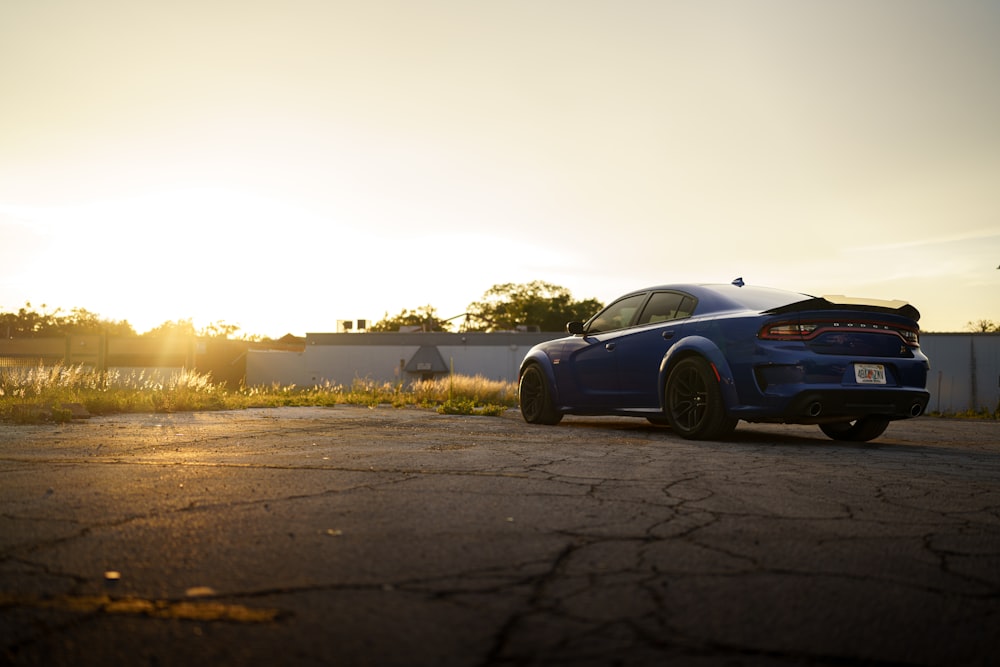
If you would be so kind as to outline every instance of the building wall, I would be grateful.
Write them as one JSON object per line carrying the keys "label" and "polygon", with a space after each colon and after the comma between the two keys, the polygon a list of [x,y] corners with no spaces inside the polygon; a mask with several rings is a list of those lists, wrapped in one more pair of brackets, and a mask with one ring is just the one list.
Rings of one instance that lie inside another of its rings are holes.
{"label": "building wall", "polygon": [[286,386],[310,387],[318,383],[309,379],[305,370],[302,352],[271,350],[248,350],[246,360],[246,385],[252,387],[269,387],[273,385]]}
{"label": "building wall", "polygon": [[516,381],[520,362],[531,347],[540,342],[564,336],[560,333],[467,333],[461,334],[439,333],[365,333],[361,334],[307,334],[306,348],[302,353],[248,350],[246,383],[250,386],[270,385],[274,383],[307,386],[330,384],[349,386],[357,379],[385,382],[409,381],[420,379],[422,374],[405,370],[408,363],[422,346],[435,346],[444,365],[436,370],[436,376],[453,370],[456,374],[473,376],[477,375],[496,380]]}
{"label": "building wall", "polygon": [[921,334],[921,348],[930,360],[930,372],[928,376],[928,389],[932,395],[927,410],[948,413],[985,410],[993,411],[1000,407],[1000,334],[970,334]]}
{"label": "building wall", "polygon": [[[531,347],[539,342],[561,337],[561,333],[456,334],[403,333],[368,333],[364,334],[308,334],[305,352],[249,350],[247,354],[247,386],[279,384],[306,387],[328,383],[350,386],[356,378],[384,382],[410,381],[420,376],[402,370],[421,346],[436,346],[445,364],[461,375],[480,375],[490,379],[516,381],[520,361]],[[921,347],[930,359],[928,386],[931,396],[928,410],[948,413],[997,408],[1000,401],[1000,334],[922,334]]]}

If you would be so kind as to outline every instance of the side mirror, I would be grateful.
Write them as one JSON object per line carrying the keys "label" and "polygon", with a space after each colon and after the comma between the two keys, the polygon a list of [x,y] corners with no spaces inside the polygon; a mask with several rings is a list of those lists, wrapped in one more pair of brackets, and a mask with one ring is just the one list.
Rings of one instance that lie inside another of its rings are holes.
{"label": "side mirror", "polygon": [[577,335],[584,334],[584,323],[577,321],[573,321],[566,324],[566,330],[567,332],[573,335]]}

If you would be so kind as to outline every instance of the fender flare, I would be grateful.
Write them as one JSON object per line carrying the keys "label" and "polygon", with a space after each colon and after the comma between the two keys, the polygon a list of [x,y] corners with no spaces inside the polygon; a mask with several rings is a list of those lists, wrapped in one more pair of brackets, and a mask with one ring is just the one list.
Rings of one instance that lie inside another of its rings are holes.
{"label": "fender flare", "polygon": [[670,372],[677,362],[688,356],[699,356],[707,360],[714,368],[718,376],[723,402],[728,412],[740,404],[736,388],[734,376],[725,356],[715,343],[711,340],[702,336],[689,336],[678,341],[667,350],[661,362],[659,374],[659,399],[661,408],[665,408],[665,385]]}
{"label": "fender flare", "polygon": [[520,380],[526,367],[533,364],[537,365],[541,370],[547,381],[553,404],[556,406],[560,405],[559,396],[559,391],[555,376],[554,369],[550,359],[544,352],[534,349],[530,349],[518,368],[518,389],[520,384]]}

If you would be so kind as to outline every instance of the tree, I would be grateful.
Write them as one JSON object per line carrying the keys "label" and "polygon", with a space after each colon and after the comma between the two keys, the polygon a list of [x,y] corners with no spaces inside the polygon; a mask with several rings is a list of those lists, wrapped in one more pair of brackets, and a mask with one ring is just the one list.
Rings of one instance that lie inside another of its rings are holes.
{"label": "tree", "polygon": [[221,339],[225,340],[235,336],[236,332],[240,331],[241,326],[233,324],[228,324],[223,320],[219,320],[211,323],[197,332],[198,336],[204,338]]}
{"label": "tree", "polygon": [[191,318],[187,318],[174,321],[167,321],[143,334],[144,337],[188,336],[195,336],[196,332]]}
{"label": "tree", "polygon": [[51,337],[70,335],[96,335],[103,334],[119,336],[135,336],[136,332],[126,320],[118,321],[103,319],[97,314],[82,308],[73,308],[68,315],[61,314],[63,310],[58,308],[49,312],[45,304],[41,305],[42,313],[36,312],[29,301],[15,313],[0,313],[0,337],[15,338]]}
{"label": "tree", "polygon": [[474,328],[478,330],[489,331],[513,330],[522,325],[539,327],[541,331],[564,331],[567,322],[586,320],[602,308],[602,304],[594,299],[579,301],[574,300],[569,290],[563,287],[540,281],[520,284],[510,283],[495,285],[484,294],[483,299],[468,306],[468,316],[477,323]]}
{"label": "tree", "polygon": [[967,324],[967,329],[973,332],[978,333],[1000,332],[1000,324],[994,322],[988,319],[979,319],[981,320],[969,321]]}
{"label": "tree", "polygon": [[451,323],[440,319],[434,307],[427,305],[413,310],[404,309],[398,315],[390,317],[387,311],[384,318],[369,327],[367,331],[376,332],[393,332],[398,331],[403,327],[420,327],[422,331],[429,332],[451,331]]}
{"label": "tree", "polygon": [[20,308],[17,313],[0,313],[0,334],[7,338],[20,338],[59,335],[55,331],[55,313],[44,312],[47,306],[42,304],[43,313],[39,313],[33,310],[30,302],[26,302],[24,307]]}
{"label": "tree", "polygon": [[64,333],[73,334],[102,334],[114,336],[137,336],[136,332],[132,326],[127,320],[116,321],[101,318],[98,314],[89,311],[83,308],[76,307],[70,310],[71,315],[63,319],[63,327]]}

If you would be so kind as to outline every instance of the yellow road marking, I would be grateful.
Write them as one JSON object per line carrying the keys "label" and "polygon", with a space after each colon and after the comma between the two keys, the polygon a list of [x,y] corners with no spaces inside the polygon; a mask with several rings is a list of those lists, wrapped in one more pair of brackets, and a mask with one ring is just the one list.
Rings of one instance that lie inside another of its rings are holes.
{"label": "yellow road marking", "polygon": [[97,613],[146,616],[154,618],[205,621],[225,621],[241,623],[261,623],[274,621],[281,615],[280,609],[252,608],[241,605],[226,604],[209,601],[186,601],[152,600],[131,597],[113,598],[105,595],[91,596],[54,596],[46,597],[0,593],[0,607],[23,607],[82,613]]}

